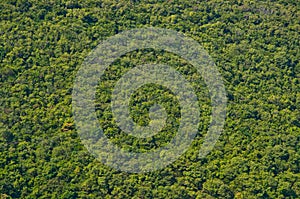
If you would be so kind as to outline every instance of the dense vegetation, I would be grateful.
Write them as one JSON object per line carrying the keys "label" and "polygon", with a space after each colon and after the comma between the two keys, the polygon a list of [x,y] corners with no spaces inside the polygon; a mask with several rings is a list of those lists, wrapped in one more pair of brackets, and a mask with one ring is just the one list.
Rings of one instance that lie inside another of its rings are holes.
{"label": "dense vegetation", "polygon": [[[132,1],[88,0],[1,0],[0,5],[0,108],[0,190],[1,198],[199,198],[300,198],[300,52],[300,2],[296,0],[260,1],[243,0],[225,1],[167,0]],[[124,30],[151,26],[172,29],[183,33],[199,42],[210,53],[223,77],[228,95],[228,104],[226,124],[223,132],[213,150],[206,158],[199,159],[197,155],[209,123],[210,109],[209,96],[201,78],[192,67],[179,57],[169,53],[148,49],[129,53],[117,60],[105,74],[104,81],[100,85],[96,105],[99,120],[105,130],[105,134],[117,144],[129,150],[147,150],[164,145],[172,137],[178,123],[178,103],[169,90],[153,85],[146,86],[138,90],[133,97],[131,112],[135,121],[142,125],[148,123],[147,108],[154,103],[165,103],[167,111],[171,116],[164,132],[151,139],[139,140],[122,134],[113,122],[109,107],[110,92],[115,82],[130,68],[137,64],[151,62],[166,63],[185,73],[194,86],[202,105],[203,116],[199,128],[200,132],[190,149],[178,160],[162,170],[143,174],[130,174],[114,170],[102,164],[89,154],[77,134],[72,116],[71,97],[74,78],[85,57],[101,41]]]}

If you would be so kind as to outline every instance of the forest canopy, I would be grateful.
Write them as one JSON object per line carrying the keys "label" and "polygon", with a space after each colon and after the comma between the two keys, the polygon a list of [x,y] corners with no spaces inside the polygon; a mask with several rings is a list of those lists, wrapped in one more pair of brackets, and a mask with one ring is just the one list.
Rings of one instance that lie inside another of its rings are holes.
{"label": "forest canopy", "polygon": [[[300,198],[300,52],[300,2],[295,0],[262,1],[240,0],[226,1],[166,0],[129,1],[91,0],[1,0],[0,5],[0,159],[0,198],[250,198]],[[152,137],[140,140],[125,134],[115,125],[110,108],[110,101],[112,89],[117,80],[128,70],[139,64],[152,63],[165,63],[182,73],[192,84],[197,94],[202,113],[199,131],[192,145],[183,156],[163,169],[147,173],[131,174],[113,169],[100,162],[88,152],[78,135],[72,114],[72,92],[75,76],[86,56],[102,41],[123,31],[145,27],[155,27],[175,30],[199,42],[212,58],[223,78],[228,98],[226,121],[223,131],[213,150],[205,158],[199,158],[198,153],[210,121],[211,104],[207,88],[200,74],[185,60],[171,53],[152,49],[143,49],[128,53],[118,59],[106,70],[97,90],[95,105],[97,116],[106,136],[114,143],[130,151],[144,152],[166,145],[174,135],[180,122],[180,107],[178,101],[170,90],[156,85],[147,85],[137,90],[132,97],[130,110],[133,120],[141,126],[149,123],[149,107],[157,102],[164,106],[168,115],[167,125],[162,132]]]}

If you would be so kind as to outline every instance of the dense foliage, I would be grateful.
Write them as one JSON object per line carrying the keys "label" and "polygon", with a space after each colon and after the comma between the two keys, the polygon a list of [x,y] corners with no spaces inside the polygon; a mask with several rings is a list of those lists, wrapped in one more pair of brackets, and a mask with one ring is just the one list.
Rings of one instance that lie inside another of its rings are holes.
{"label": "dense foliage", "polygon": [[[179,198],[300,198],[300,52],[300,2],[296,0],[260,1],[243,0],[225,1],[167,0],[130,1],[90,0],[1,0],[0,5],[0,108],[0,190],[1,198]],[[208,94],[200,75],[186,62],[173,54],[149,49],[129,53],[117,60],[105,74],[98,90],[96,105],[99,121],[112,141],[128,150],[149,150],[166,144],[177,130],[179,104],[169,90],[151,84],[137,90],[131,101],[131,115],[137,123],[144,125],[150,121],[146,111],[154,103],[163,103],[170,117],[166,129],[160,134],[150,139],[141,140],[123,135],[113,122],[109,106],[111,90],[114,84],[126,71],[137,64],[153,62],[169,64],[184,74],[193,84],[200,100],[203,114],[199,128],[199,134],[190,149],[178,160],[162,170],[143,174],[130,174],[114,170],[102,164],[89,154],[77,134],[71,111],[71,97],[74,78],[85,57],[101,41],[124,30],[151,26],[172,29],[183,33],[199,42],[211,55],[223,77],[228,95],[228,104],[226,124],[223,132],[213,151],[203,159],[197,157],[210,117],[210,103]]]}

